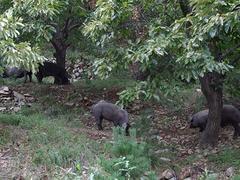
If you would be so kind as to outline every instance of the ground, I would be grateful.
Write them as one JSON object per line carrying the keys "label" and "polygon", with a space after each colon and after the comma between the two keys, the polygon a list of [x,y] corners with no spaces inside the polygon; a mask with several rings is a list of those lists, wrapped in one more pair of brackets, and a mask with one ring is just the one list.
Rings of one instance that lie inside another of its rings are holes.
{"label": "ground", "polygon": [[[23,107],[18,113],[3,115],[0,118],[11,118],[20,123],[13,124],[3,123],[0,119],[0,179],[7,179],[15,177],[21,178],[28,177],[40,177],[47,180],[49,177],[62,178],[66,176],[70,177],[80,174],[83,179],[87,178],[92,171],[91,167],[102,153],[108,156],[104,148],[105,144],[112,141],[112,124],[105,121],[103,125],[105,131],[98,131],[94,119],[91,115],[89,110],[91,105],[102,99],[115,103],[118,99],[117,93],[121,91],[125,86],[125,82],[119,80],[113,79],[110,81],[82,82],[64,86],[59,86],[48,84],[26,83],[28,84],[7,84],[8,87],[22,94],[28,93],[34,97],[36,101],[29,107]],[[146,102],[136,101],[131,104],[127,109],[130,115],[130,122],[133,128],[137,129],[137,142],[146,142],[150,149],[152,165],[151,166],[159,177],[167,169],[173,170],[179,177],[183,179],[190,176],[194,179],[199,173],[206,174],[213,172],[221,175],[218,179],[231,179],[226,176],[226,170],[229,168],[234,168],[237,175],[240,165],[240,160],[234,157],[239,157],[240,153],[240,139],[232,140],[233,131],[231,127],[222,129],[219,140],[219,146],[210,150],[200,150],[198,143],[200,134],[197,129],[190,129],[187,120],[187,115],[194,111],[192,99],[190,103],[179,109],[171,109],[167,106],[163,106],[156,102]],[[195,95],[191,95],[191,98],[196,99]]]}

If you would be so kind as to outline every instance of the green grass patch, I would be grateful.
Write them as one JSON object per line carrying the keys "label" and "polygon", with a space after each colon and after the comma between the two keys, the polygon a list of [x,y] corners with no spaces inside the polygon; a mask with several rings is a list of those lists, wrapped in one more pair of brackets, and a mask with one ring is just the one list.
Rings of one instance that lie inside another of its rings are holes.
{"label": "green grass patch", "polygon": [[15,126],[19,125],[21,121],[24,121],[25,117],[21,115],[17,114],[0,114],[0,122],[1,124],[10,125],[15,125]]}
{"label": "green grass patch", "polygon": [[237,157],[240,157],[240,150],[238,149],[226,149],[217,154],[210,155],[208,158],[208,160],[216,165],[217,167],[221,168],[230,167],[228,166],[233,166],[237,168],[238,170],[240,167],[240,159]]}
{"label": "green grass patch", "polygon": [[99,91],[105,89],[103,88],[110,89],[115,87],[120,88],[122,88],[132,86],[134,85],[136,81],[130,78],[124,77],[112,76],[108,78],[103,80],[99,79],[89,80],[84,80],[74,83],[74,86],[78,88],[84,88],[86,90],[90,90]]}
{"label": "green grass patch", "polygon": [[[149,153],[149,150],[144,142],[137,142],[136,137],[136,130],[131,128],[130,133],[130,137],[126,137],[124,131],[118,128],[114,128],[113,132],[114,136],[114,139],[112,143],[107,143],[105,146],[105,151],[108,154],[103,155],[100,159],[99,165],[102,167],[100,171],[94,173],[95,179],[104,179],[108,177],[107,179],[129,179],[134,178],[139,179],[144,176],[148,176],[148,179],[153,179],[157,177],[151,171],[151,161]],[[107,159],[106,156],[110,156]]]}
{"label": "green grass patch", "polygon": [[[72,126],[70,119],[78,115],[71,112],[70,114],[61,107],[57,106],[50,107],[55,109],[53,114],[52,109],[50,114],[44,111],[37,106],[33,106],[32,110],[25,108],[20,112],[20,116],[25,117],[20,121],[19,126],[24,129],[28,130],[28,140],[30,151],[32,155],[32,162],[37,166],[43,165],[52,168],[56,166],[65,167],[71,167],[77,169],[76,162],[78,162],[78,168],[83,165],[82,158],[89,163],[95,159],[95,154],[97,154],[97,148],[99,148],[99,144],[96,142],[94,143],[90,140],[85,137],[81,134],[77,134],[65,127]],[[39,112],[39,109],[44,112],[43,113]],[[77,121],[81,122],[80,121],[79,116]],[[69,120],[66,119],[69,118]]]}
{"label": "green grass patch", "polygon": [[2,145],[3,145],[10,141],[10,131],[7,129],[1,129],[0,132],[0,148],[1,146]]}

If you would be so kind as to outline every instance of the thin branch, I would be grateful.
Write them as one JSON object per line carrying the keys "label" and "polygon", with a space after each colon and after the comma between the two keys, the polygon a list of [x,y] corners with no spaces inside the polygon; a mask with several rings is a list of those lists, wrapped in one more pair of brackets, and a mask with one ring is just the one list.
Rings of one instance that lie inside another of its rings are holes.
{"label": "thin branch", "polygon": [[221,56],[220,60],[223,60],[228,56],[234,51],[239,48],[240,48],[240,44],[237,44],[236,46],[229,49]]}
{"label": "thin branch", "polygon": [[75,29],[80,27],[82,24],[82,22],[78,22],[80,23],[73,24],[73,25],[69,27],[69,32]]}
{"label": "thin branch", "polygon": [[240,59],[240,55],[238,56],[233,60],[232,59],[232,63],[231,63],[233,66],[237,64],[237,63]]}
{"label": "thin branch", "polygon": [[52,22],[49,23],[47,24],[53,27],[58,31],[60,29],[57,23],[50,23]]}
{"label": "thin branch", "polygon": [[71,19],[68,17],[65,22],[64,26],[61,31],[63,32],[67,32]]}

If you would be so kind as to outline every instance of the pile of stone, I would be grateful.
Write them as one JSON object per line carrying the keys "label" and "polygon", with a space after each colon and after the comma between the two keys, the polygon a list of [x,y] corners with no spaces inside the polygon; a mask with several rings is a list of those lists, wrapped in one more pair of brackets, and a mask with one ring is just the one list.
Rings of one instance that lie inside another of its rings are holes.
{"label": "pile of stone", "polygon": [[31,106],[31,103],[36,100],[30,95],[28,94],[22,94],[15,91],[6,86],[1,86],[0,89],[0,112],[12,112],[12,111],[16,112],[20,110],[22,106]]}
{"label": "pile of stone", "polygon": [[72,81],[74,82],[83,79],[90,79],[90,80],[94,79],[94,74],[93,65],[91,61],[87,59],[83,58],[79,58],[81,59],[75,60],[77,61],[73,63],[69,65],[68,64],[67,71],[72,77]]}

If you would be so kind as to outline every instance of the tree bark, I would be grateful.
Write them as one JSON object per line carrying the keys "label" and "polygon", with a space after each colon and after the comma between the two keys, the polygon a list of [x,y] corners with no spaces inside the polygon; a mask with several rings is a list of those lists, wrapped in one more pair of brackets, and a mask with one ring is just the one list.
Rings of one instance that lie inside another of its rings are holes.
{"label": "tree bark", "polygon": [[56,58],[56,62],[57,64],[65,69],[66,63],[66,56],[67,48],[65,47],[63,48],[58,49],[60,48],[56,49],[55,50],[54,57]]}
{"label": "tree bark", "polygon": [[202,135],[200,142],[200,144],[204,147],[209,146],[207,145],[214,146],[217,144],[219,132],[221,121],[221,114],[223,105],[222,100],[223,91],[222,93],[223,80],[222,75],[219,74],[215,72],[211,72],[213,73],[208,73],[203,76],[205,77],[200,78],[201,88],[203,93],[207,100],[209,111],[207,125],[205,130]]}
{"label": "tree bark", "polygon": [[57,64],[65,69],[66,55],[67,50],[68,46],[66,42],[67,38],[67,36],[63,35],[65,34],[61,32],[60,28],[59,27],[56,31],[56,33],[54,34],[52,39],[51,42],[55,50],[55,53],[53,54],[56,59],[56,62]]}
{"label": "tree bark", "polygon": [[68,41],[69,34],[75,29],[81,26],[81,22],[76,22],[74,23],[73,19],[69,17],[65,21],[63,27],[59,27],[61,26],[55,23],[53,23],[49,24],[55,28],[55,32],[51,41],[52,44],[55,50],[54,56],[56,59],[56,63],[60,66],[65,69],[66,60],[66,56],[67,50],[70,45],[67,41]]}

